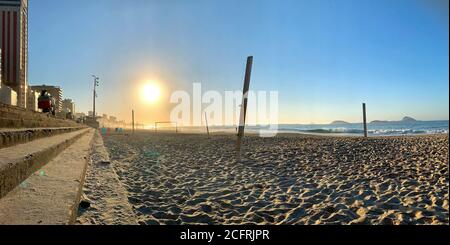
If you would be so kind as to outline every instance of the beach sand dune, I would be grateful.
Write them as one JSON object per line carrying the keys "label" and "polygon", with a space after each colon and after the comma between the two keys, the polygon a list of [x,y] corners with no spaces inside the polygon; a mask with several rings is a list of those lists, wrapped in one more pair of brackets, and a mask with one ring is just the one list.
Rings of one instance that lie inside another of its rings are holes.
{"label": "beach sand dune", "polygon": [[104,140],[109,152],[114,169],[127,192],[129,202],[140,224],[156,225],[161,224],[291,224],[299,225],[312,224],[318,225],[331,224],[449,224],[448,135],[372,138],[368,139],[351,137],[326,137],[299,135],[282,135],[272,138],[246,137],[244,141],[245,160],[239,163],[234,162],[235,135],[217,135],[209,137],[197,134],[165,134],[139,133],[135,135],[105,135]]}

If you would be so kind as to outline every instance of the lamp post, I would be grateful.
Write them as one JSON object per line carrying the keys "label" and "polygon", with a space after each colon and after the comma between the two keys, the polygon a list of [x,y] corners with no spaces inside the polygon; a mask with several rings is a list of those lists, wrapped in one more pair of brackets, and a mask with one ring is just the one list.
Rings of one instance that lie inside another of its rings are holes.
{"label": "lamp post", "polygon": [[99,77],[98,77],[94,75],[91,76],[94,78],[94,82],[93,97],[93,120],[96,121],[96,98],[97,96],[96,89],[99,85]]}

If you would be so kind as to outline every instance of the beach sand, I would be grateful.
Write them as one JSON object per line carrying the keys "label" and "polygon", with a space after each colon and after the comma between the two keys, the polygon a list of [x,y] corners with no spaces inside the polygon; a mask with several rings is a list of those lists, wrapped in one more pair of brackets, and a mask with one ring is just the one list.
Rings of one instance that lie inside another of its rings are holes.
{"label": "beach sand", "polygon": [[160,224],[292,224],[300,225],[347,224],[381,224],[385,225],[416,224],[449,224],[448,135],[364,138],[350,137],[328,137],[299,135],[280,135],[274,138],[260,138],[256,136],[247,136],[244,141],[244,161],[235,163],[235,135],[219,135],[181,134],[140,132],[134,135],[107,135],[103,137],[115,172],[127,193],[128,201],[139,224],[155,225]]}

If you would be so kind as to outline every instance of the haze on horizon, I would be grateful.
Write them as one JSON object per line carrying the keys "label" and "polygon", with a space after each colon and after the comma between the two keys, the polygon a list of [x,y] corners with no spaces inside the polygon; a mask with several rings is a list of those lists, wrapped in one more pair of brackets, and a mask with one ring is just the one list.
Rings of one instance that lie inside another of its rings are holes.
{"label": "haze on horizon", "polygon": [[[449,29],[448,0],[408,0],[388,1],[351,0],[345,1],[321,0],[317,1],[297,0],[252,0],[248,1],[226,0],[207,1],[109,0],[64,0],[30,0],[29,19],[29,84],[61,85],[65,97],[73,99],[79,112],[92,111],[92,73],[100,77],[100,83],[97,113],[112,115],[130,122],[131,110],[135,109],[138,122],[168,121],[172,106],[169,102],[170,93],[176,90],[192,91],[192,82],[202,82],[203,91],[214,90],[221,92],[242,89],[246,56],[251,55],[255,57],[251,90],[278,90],[280,103],[279,123],[329,123],[335,120],[361,122],[361,102],[368,104],[368,120],[401,120],[405,115],[421,120],[449,120]],[[158,84],[161,90],[157,100],[149,104],[142,100],[141,92],[149,81]]]}

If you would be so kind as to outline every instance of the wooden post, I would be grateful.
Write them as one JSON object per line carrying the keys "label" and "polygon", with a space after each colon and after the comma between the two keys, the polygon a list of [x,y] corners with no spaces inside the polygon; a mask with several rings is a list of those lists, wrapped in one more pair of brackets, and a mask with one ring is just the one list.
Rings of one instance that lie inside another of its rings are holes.
{"label": "wooden post", "polygon": [[366,137],[367,139],[368,135],[367,119],[366,110],[366,105],[367,104],[363,103],[363,117],[364,133],[364,137]]}
{"label": "wooden post", "polygon": [[155,135],[157,132],[157,122],[155,122]]}
{"label": "wooden post", "polygon": [[237,138],[236,149],[236,161],[239,162],[241,161],[241,149],[242,139],[244,135],[245,131],[246,116],[247,112],[248,99],[248,95],[250,84],[251,76],[253,61],[253,56],[251,56],[247,58],[246,72],[245,75],[243,94],[243,99],[242,101],[240,118],[239,127]]}
{"label": "wooden post", "polygon": [[208,123],[207,114],[205,111],[205,118],[206,124],[207,134],[209,137],[210,134],[209,127]]}
{"label": "wooden post", "polygon": [[132,132],[134,135],[135,131],[135,117],[134,110],[132,110]]}

